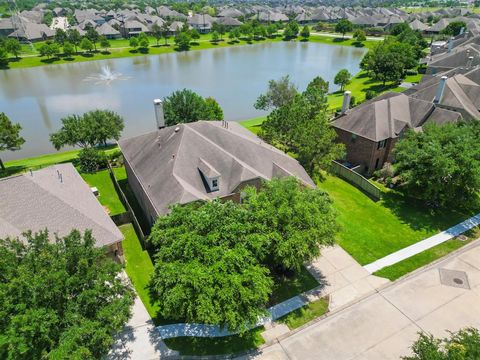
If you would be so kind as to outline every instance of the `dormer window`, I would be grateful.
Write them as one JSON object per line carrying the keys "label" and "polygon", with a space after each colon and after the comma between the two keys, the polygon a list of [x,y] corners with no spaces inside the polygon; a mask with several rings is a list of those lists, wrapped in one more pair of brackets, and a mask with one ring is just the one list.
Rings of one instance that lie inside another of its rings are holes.
{"label": "dormer window", "polygon": [[210,190],[214,191],[218,190],[219,186],[218,185],[218,179],[214,179],[211,181],[211,185],[212,189]]}
{"label": "dormer window", "polygon": [[220,189],[220,173],[210,164],[204,160],[200,158],[199,161],[198,168],[201,177],[206,189],[207,193],[221,190]]}

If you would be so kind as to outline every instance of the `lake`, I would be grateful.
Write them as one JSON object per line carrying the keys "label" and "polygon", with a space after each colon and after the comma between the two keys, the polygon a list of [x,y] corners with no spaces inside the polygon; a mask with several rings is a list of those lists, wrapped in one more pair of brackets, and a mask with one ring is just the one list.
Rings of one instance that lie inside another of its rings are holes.
{"label": "lake", "polygon": [[[66,64],[24,69],[0,70],[0,112],[5,112],[12,121],[20,123],[23,127],[22,134],[26,141],[21,151],[2,153],[3,160],[7,160],[55,152],[49,141],[49,134],[59,129],[61,117],[71,114],[80,114],[86,111],[98,108],[116,111],[125,118],[124,138],[155,130],[155,120],[153,108],[153,99],[167,96],[176,90],[184,88],[192,89],[202,95],[215,97],[224,110],[225,120],[235,121],[260,116],[266,114],[253,108],[257,96],[266,90],[268,81],[288,74],[302,92],[312,77],[319,76],[330,82],[330,92],[338,89],[333,84],[333,78],[340,69],[347,68],[353,75],[359,71],[359,63],[366,50],[359,48],[313,43],[289,42],[278,42],[208,50]],[[109,83],[94,80],[106,65],[122,77]]]}

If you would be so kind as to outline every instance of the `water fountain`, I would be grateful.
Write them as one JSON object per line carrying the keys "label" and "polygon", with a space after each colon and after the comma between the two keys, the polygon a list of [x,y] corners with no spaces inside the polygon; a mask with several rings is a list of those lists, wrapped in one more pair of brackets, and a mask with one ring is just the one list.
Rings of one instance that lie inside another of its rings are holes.
{"label": "water fountain", "polygon": [[123,76],[123,74],[112,71],[112,69],[107,65],[102,65],[101,71],[99,73],[88,76],[84,79],[84,81],[88,81],[95,82],[95,84],[105,84],[109,85],[112,81],[119,80],[125,80],[129,79],[129,77]]}

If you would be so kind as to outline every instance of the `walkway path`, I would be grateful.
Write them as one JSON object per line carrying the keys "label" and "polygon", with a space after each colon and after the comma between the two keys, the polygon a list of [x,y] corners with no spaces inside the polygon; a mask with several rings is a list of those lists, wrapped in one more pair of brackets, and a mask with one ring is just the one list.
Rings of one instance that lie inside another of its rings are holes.
{"label": "walkway path", "polygon": [[[306,267],[320,284],[318,287],[276,305],[268,309],[269,315],[258,322],[252,328],[265,325],[311,302],[326,296],[330,297],[329,309],[334,310],[369,293],[373,293],[379,287],[389,282],[388,280],[371,275],[347,253],[339,246],[322,249],[322,255]],[[180,323],[157,327],[157,332],[162,339],[184,336],[207,337],[221,337],[233,334],[227,330],[215,325],[193,324]]]}
{"label": "walkway path", "polygon": [[459,224],[431,237],[414,244],[389,255],[363,267],[371,274],[385,267],[390,266],[438,245],[459,235],[479,225],[480,225],[480,214],[477,215],[470,218]]}
{"label": "walkway path", "polygon": [[[316,322],[287,335],[281,336],[273,340],[270,345],[248,356],[244,356],[238,359],[293,360],[297,359],[306,360],[314,359],[337,360],[397,360],[402,356],[409,356],[411,344],[418,338],[418,331],[426,331],[438,337],[448,336],[446,330],[455,331],[466,326],[480,327],[480,242],[477,240],[432,266],[423,269],[389,286],[384,287],[373,294]],[[457,278],[465,278],[463,284],[459,286]]]}

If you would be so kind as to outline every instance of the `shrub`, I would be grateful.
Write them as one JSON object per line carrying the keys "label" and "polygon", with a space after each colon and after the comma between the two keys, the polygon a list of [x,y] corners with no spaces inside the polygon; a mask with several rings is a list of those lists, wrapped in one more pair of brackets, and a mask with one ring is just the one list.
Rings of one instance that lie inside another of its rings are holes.
{"label": "shrub", "polygon": [[366,100],[369,100],[374,98],[375,96],[376,98],[376,92],[372,90],[367,90],[366,93]]}
{"label": "shrub", "polygon": [[90,173],[95,172],[106,167],[107,165],[107,158],[104,152],[98,150],[94,148],[86,148],[81,150],[78,157],[78,161],[80,168],[82,172]]}
{"label": "shrub", "polygon": [[418,73],[418,71],[414,69],[408,69],[406,72],[407,75],[417,75]]}

